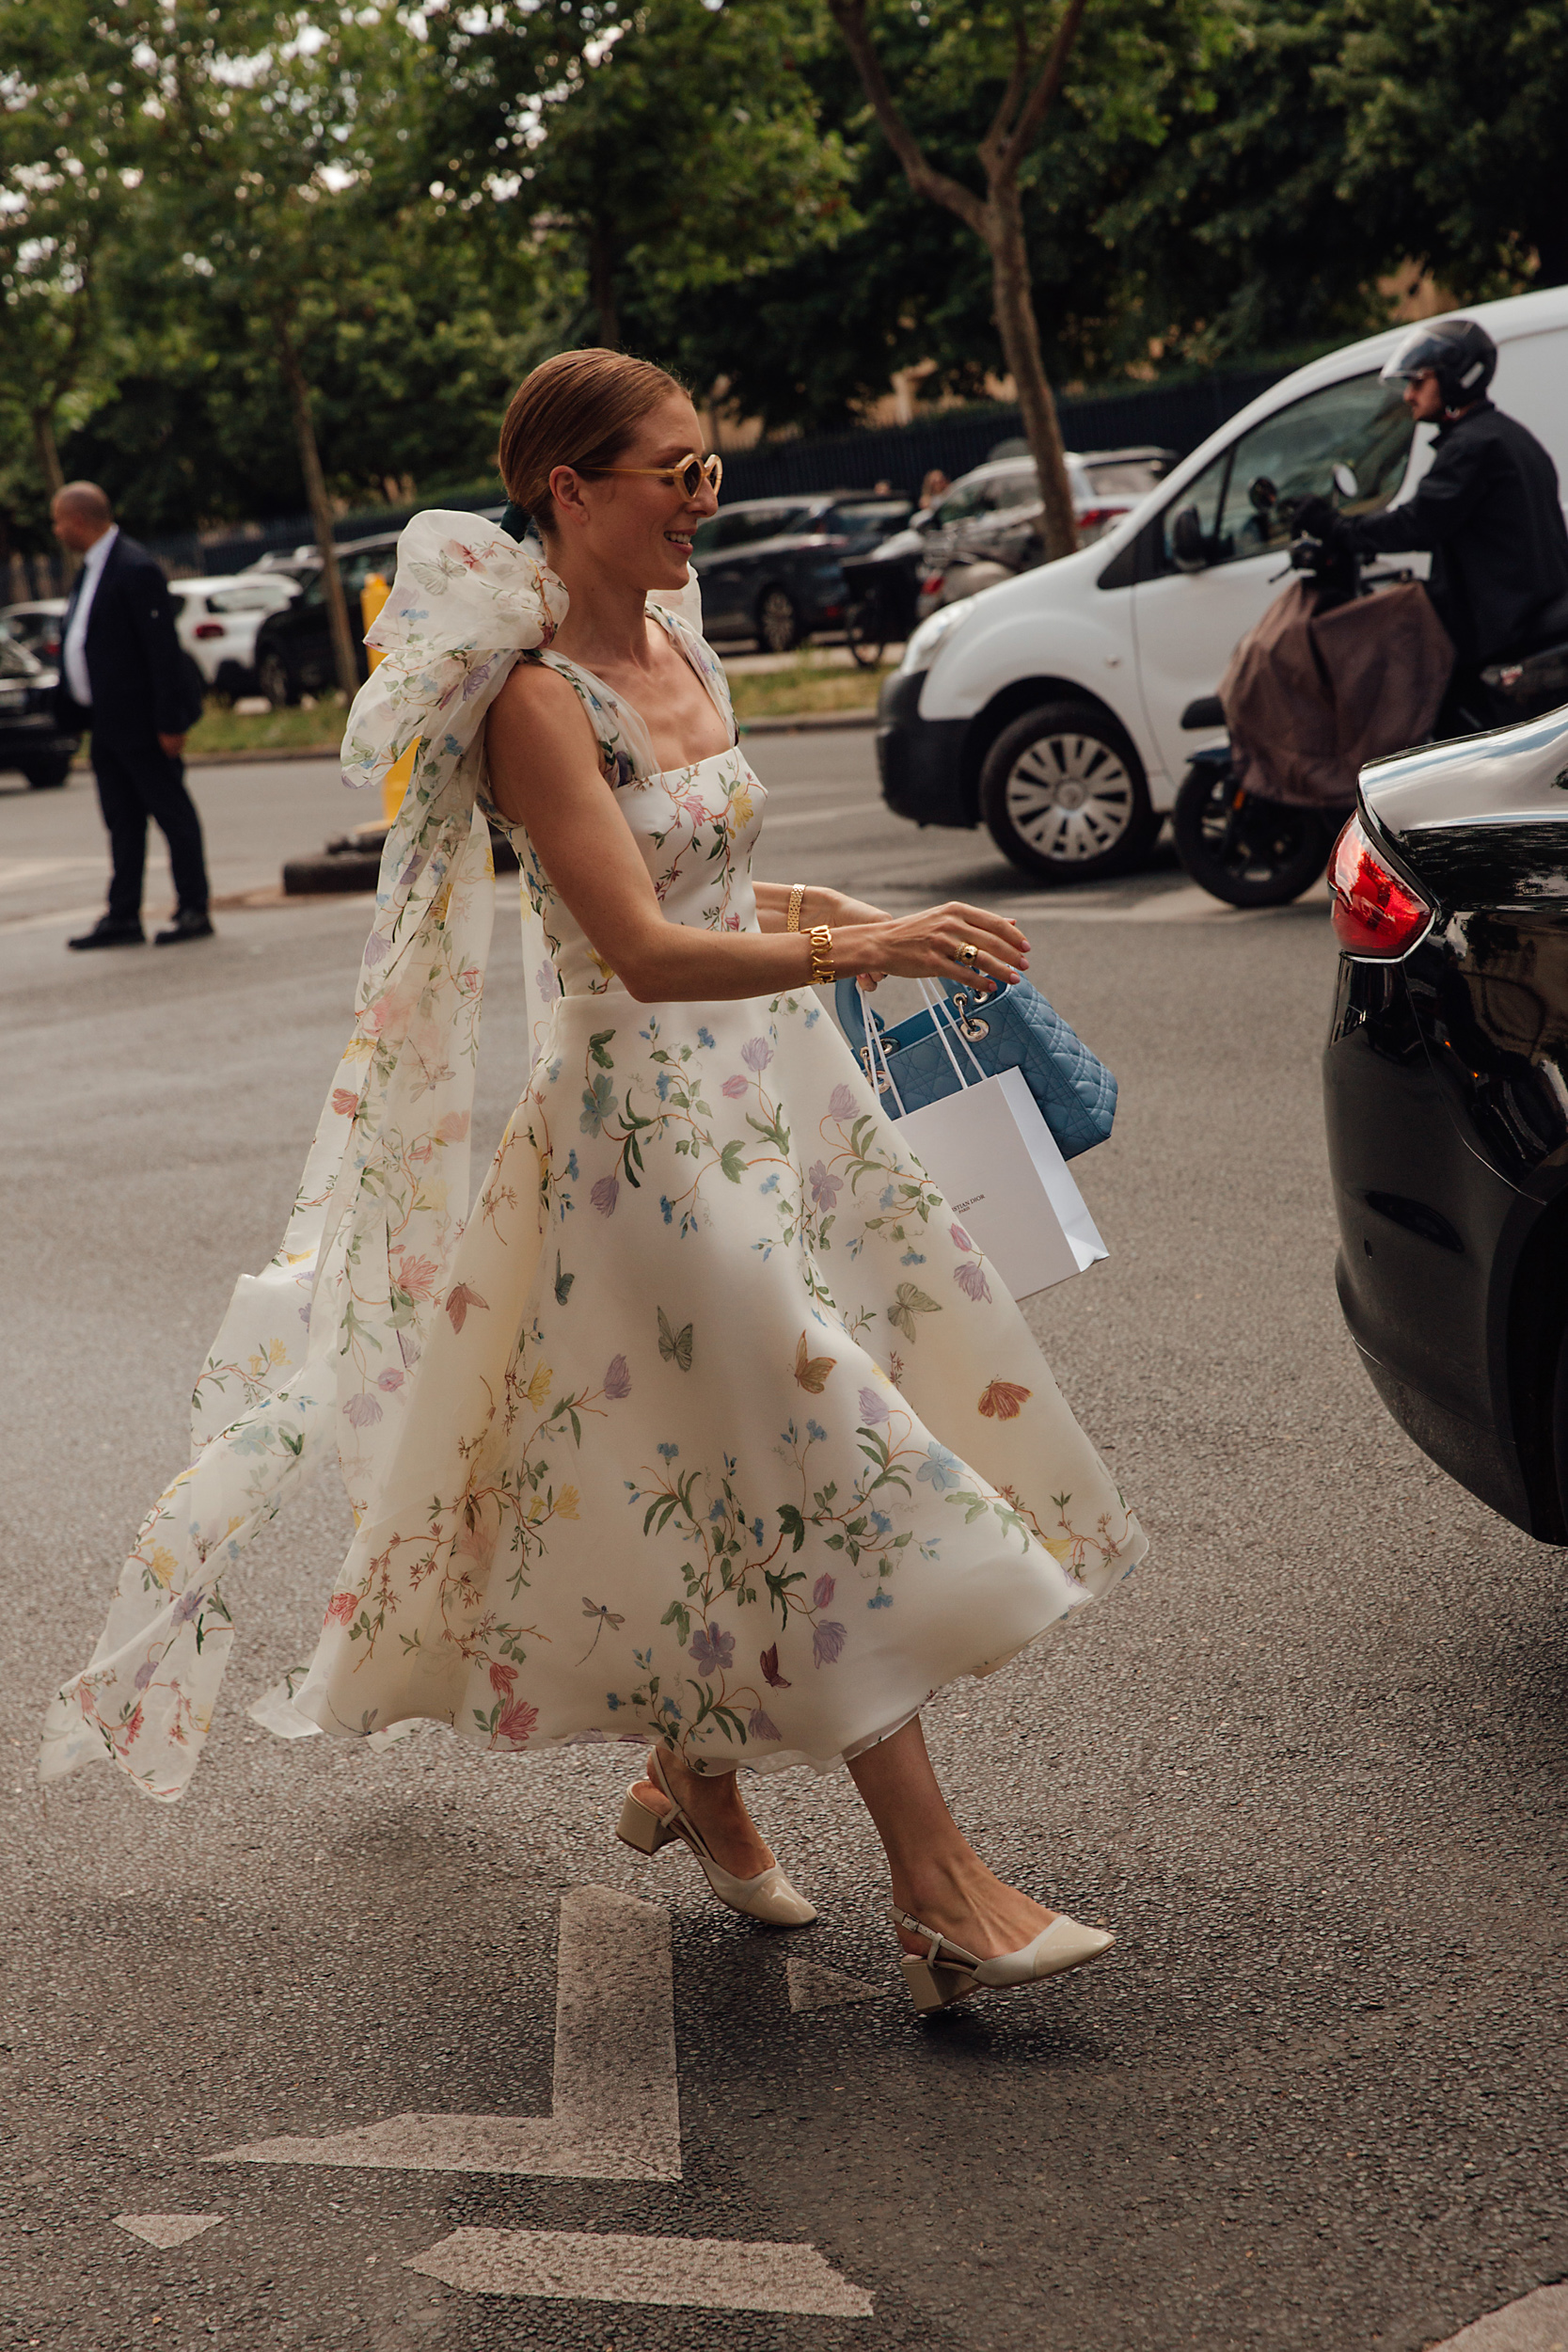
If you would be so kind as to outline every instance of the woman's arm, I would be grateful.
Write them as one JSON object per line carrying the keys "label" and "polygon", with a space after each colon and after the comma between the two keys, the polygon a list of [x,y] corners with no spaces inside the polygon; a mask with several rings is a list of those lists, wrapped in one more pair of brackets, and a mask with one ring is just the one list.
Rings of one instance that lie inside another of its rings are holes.
{"label": "woman's arm", "polygon": [[[798,927],[804,931],[816,925],[826,924],[834,927],[890,920],[883,909],[822,885],[812,884],[805,886]],[[784,930],[787,917],[788,905],[794,885],[758,882],[753,885],[761,929],[766,932]]]}
{"label": "woman's arm", "polygon": [[[491,793],[504,817],[525,828],[551,882],[593,945],[635,998],[648,1003],[739,999],[809,986],[812,946],[807,932],[720,933],[672,923],[665,917],[635,840],[599,768],[596,746],[578,699],[567,681],[546,665],[518,664],[495,700],[486,725]],[[880,914],[832,926],[833,964],[839,973],[890,972],[911,977],[1012,977],[1028,955],[1024,936],[1006,918],[973,908],[953,905],[895,920]],[[981,950],[974,972],[953,952],[967,941]]]}

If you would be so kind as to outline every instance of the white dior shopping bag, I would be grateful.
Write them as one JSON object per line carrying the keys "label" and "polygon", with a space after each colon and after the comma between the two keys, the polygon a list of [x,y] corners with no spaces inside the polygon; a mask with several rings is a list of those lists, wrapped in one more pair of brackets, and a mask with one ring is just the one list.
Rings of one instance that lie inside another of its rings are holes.
{"label": "white dior shopping bag", "polygon": [[[1016,1301],[1068,1279],[1109,1255],[1065,1160],[1023,1077],[1017,1069],[994,1075],[966,1073],[955,1058],[960,1089],[936,1102],[899,1116],[899,1131]],[[871,1049],[895,1105],[899,1098],[887,1061],[874,1042]],[[876,1040],[875,1023],[867,1020],[867,1036]]]}

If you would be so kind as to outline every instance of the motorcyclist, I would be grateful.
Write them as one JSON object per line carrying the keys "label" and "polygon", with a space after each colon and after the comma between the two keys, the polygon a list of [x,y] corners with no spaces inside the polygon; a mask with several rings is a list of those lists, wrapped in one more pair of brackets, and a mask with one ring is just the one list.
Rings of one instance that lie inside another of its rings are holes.
{"label": "motorcyclist", "polygon": [[1546,451],[1522,424],[1499,411],[1486,394],[1497,365],[1497,348],[1481,326],[1465,319],[1445,319],[1413,327],[1381,372],[1384,381],[1403,381],[1403,399],[1417,422],[1437,423],[1433,462],[1410,500],[1373,516],[1345,517],[1325,498],[1306,499],[1296,510],[1296,528],[1362,556],[1430,549],[1429,595],[1455,647],[1458,678],[1528,643],[1544,609],[1568,593],[1568,539],[1555,467]]}

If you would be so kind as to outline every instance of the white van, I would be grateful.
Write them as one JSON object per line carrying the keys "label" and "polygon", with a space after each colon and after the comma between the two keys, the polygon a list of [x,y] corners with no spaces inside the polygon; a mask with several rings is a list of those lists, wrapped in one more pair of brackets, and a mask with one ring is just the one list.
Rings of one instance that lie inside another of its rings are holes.
{"label": "white van", "polygon": [[[1335,463],[1349,464],[1359,489],[1347,513],[1375,513],[1410,492],[1430,462],[1432,429],[1412,427],[1400,385],[1380,383],[1378,372],[1410,327],[1401,325],[1313,362],[1276,384],[1218,431],[1095,545],[937,611],[915,630],[881,697],[877,741],[884,798],[895,811],[922,824],[988,826],[1001,850],[1024,871],[1050,880],[1092,879],[1136,864],[1172,804],[1192,753],[1221,732],[1213,723],[1182,729],[1182,713],[1215,691],[1234,647],[1281,589],[1290,531],[1253,510],[1246,488],[1259,475],[1277,485],[1280,507],[1308,493],[1330,494]],[[1540,438],[1568,481],[1568,286],[1467,308],[1461,314],[1482,323],[1499,349],[1492,397]],[[1194,569],[1179,565],[1170,542],[1176,516],[1195,507],[1205,550]],[[1421,573],[1425,556],[1396,559]]]}

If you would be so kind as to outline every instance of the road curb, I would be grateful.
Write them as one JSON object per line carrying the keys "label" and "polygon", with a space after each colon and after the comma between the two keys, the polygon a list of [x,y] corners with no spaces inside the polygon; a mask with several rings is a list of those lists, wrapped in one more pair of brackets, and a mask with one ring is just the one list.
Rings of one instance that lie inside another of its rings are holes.
{"label": "road curb", "polygon": [[[739,723],[739,736],[845,731],[868,731],[876,727],[877,714],[873,711],[848,711],[842,713],[814,713],[764,717]],[[183,764],[188,769],[232,765],[274,764],[287,762],[337,760],[340,747],[328,745],[316,748],[239,749],[222,752],[188,752]],[[74,761],[72,772],[90,773],[89,762]]]}

